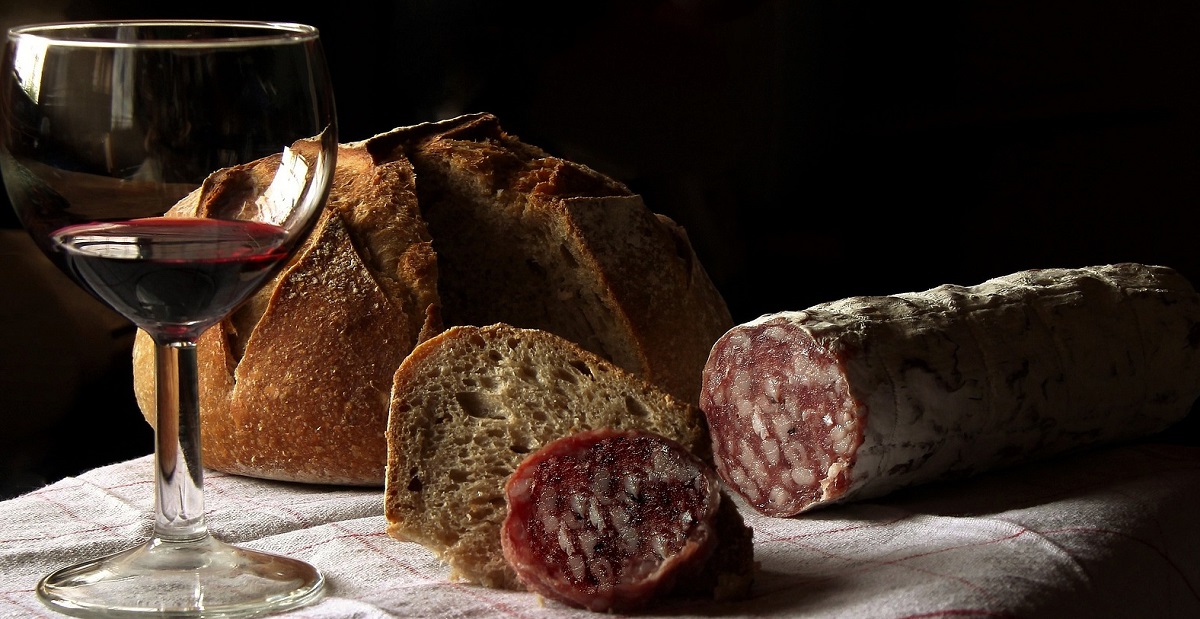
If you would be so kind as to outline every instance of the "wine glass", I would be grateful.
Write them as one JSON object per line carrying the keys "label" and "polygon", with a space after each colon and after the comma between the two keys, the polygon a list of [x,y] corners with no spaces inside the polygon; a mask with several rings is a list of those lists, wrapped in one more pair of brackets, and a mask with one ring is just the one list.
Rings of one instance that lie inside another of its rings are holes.
{"label": "wine glass", "polygon": [[153,532],[146,542],[122,552],[64,568],[41,579],[36,590],[43,603],[56,610],[77,616],[247,616],[295,607],[318,600],[325,582],[320,572],[303,561],[233,546],[210,535],[205,521],[200,438],[196,341],[202,331],[220,321],[277,272],[312,228],[328,194],[337,152],[336,113],[318,29],[303,24],[207,20],[133,20],[26,25],[9,29],[0,77],[0,169],[17,216],[44,253],[77,283],[148,333],[156,344],[155,503]]}

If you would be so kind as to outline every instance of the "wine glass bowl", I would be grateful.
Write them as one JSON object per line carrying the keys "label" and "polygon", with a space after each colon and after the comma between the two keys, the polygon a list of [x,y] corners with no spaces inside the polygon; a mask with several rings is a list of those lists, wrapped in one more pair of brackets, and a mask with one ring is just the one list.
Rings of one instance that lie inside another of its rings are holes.
{"label": "wine glass bowl", "polygon": [[0,75],[0,170],[18,218],[45,255],[82,287],[152,336],[156,350],[155,501],[153,535],[144,543],[124,552],[64,568],[42,579],[37,588],[41,600],[54,609],[79,616],[247,616],[308,604],[319,597],[324,581],[319,571],[302,561],[231,546],[213,537],[205,524],[195,344],[201,333],[227,316],[280,270],[311,230],[328,195],[338,148],[333,95],[318,30],[302,24],[201,20],[136,20],[20,26],[9,30]]}

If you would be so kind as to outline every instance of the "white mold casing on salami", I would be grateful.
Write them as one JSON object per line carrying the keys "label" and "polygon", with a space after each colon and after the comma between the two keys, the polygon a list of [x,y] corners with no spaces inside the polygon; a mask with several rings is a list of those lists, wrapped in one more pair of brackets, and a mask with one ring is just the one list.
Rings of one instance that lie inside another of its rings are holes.
{"label": "white mold casing on salami", "polygon": [[881,496],[905,487],[941,479],[958,478],[1084,448],[1150,435],[1184,418],[1200,393],[1200,298],[1187,280],[1171,268],[1127,263],[1072,269],[1029,269],[969,287],[946,285],[922,292],[842,299],[798,311],[777,312],[734,327],[715,343],[704,371],[701,406],[710,424],[716,469],[728,485],[764,515],[789,516],[830,503]]}

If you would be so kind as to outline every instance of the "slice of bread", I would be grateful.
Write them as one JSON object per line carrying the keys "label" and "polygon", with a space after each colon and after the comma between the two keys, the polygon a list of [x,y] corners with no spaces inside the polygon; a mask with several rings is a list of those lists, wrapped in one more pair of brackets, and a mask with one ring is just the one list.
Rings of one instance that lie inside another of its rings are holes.
{"label": "slice of bread", "polygon": [[388,428],[388,470],[385,488],[385,510],[389,536],[422,544],[451,566],[452,578],[499,588],[523,588],[503,556],[500,531],[507,512],[503,483],[525,457],[551,441],[585,430],[604,428],[649,430],[677,441],[711,464],[711,448],[703,416],[695,405],[683,401],[569,341],[549,332],[497,324],[484,327],[455,326],[416,347],[396,372]]}

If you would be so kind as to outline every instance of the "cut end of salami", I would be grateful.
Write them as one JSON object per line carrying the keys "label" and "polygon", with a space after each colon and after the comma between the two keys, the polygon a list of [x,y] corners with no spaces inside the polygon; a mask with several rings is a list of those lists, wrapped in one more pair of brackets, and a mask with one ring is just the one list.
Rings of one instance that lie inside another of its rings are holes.
{"label": "cut end of salami", "polygon": [[502,528],[502,548],[507,561],[527,589],[571,606],[600,612],[637,610],[672,590],[679,578],[700,574],[717,543],[715,521],[720,501],[720,481],[713,470],[678,443],[650,432],[605,429],[582,432],[554,441],[523,460],[504,487],[509,510]]}
{"label": "cut end of salami", "polygon": [[744,499],[764,515],[792,516],[810,505],[838,500],[847,490],[849,472],[863,438],[860,406],[849,393],[846,377],[837,359],[804,330],[781,316],[728,333],[715,344],[704,379],[701,404],[714,434],[714,461],[719,473]]}
{"label": "cut end of salami", "polygon": [[846,298],[801,310],[769,314],[731,329],[715,342],[704,370],[700,406],[708,420],[716,469],[728,486],[764,515],[785,517],[832,503],[878,497],[921,483],[952,479],[1154,434],[1185,418],[1200,393],[1200,296],[1187,280],[1169,267],[1127,263],[1070,269],[1036,269],[998,277],[974,286],[945,285],[921,292]]}

